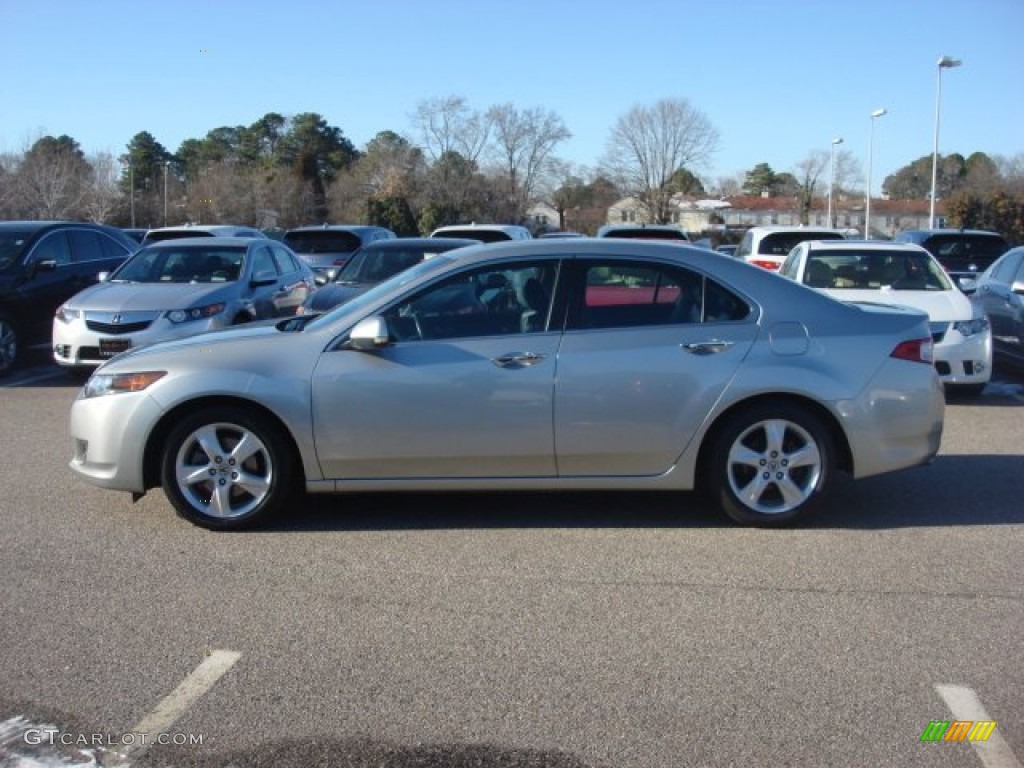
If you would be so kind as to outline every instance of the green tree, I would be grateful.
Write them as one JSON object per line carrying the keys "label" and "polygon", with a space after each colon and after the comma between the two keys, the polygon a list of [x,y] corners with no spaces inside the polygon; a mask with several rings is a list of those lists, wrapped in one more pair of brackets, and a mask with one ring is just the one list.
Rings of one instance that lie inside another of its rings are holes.
{"label": "green tree", "polygon": [[339,171],[351,165],[359,155],[353,144],[344,136],[340,128],[330,126],[324,118],[316,113],[302,113],[292,118],[289,128],[280,141],[280,159],[301,179],[310,185],[314,201],[313,217],[320,222],[327,217],[326,193],[328,186],[334,179]]}
{"label": "green tree", "polygon": [[671,176],[668,182],[668,187],[674,194],[678,194],[695,197],[702,197],[706,195],[705,187],[699,178],[686,168],[680,168]]}
{"label": "green tree", "polygon": [[1013,244],[1024,244],[1024,193],[1013,194],[1003,190],[985,194],[963,192],[957,193],[946,202],[946,213],[951,225],[958,228],[974,228],[1000,232]]}
{"label": "green tree", "polygon": [[774,196],[779,180],[777,175],[768,163],[759,163],[750,170],[746,172],[742,189],[744,194],[756,196]]}

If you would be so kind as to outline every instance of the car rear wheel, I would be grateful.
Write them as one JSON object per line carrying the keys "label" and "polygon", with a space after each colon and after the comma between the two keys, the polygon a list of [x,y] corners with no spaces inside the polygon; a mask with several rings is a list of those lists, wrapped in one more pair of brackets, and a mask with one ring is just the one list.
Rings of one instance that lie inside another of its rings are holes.
{"label": "car rear wheel", "polygon": [[202,527],[222,530],[247,528],[280,510],[294,490],[294,460],[288,441],[279,428],[268,420],[242,408],[205,408],[183,419],[171,432],[166,442],[162,460],[162,483],[164,491],[180,516]]}
{"label": "car rear wheel", "polygon": [[19,351],[19,343],[17,330],[12,322],[4,316],[0,316],[0,376],[4,375],[13,370],[17,362]]}
{"label": "car rear wheel", "polygon": [[817,505],[831,484],[835,466],[835,453],[831,436],[818,417],[796,405],[782,403],[763,405],[743,411],[732,418],[717,435],[711,455],[710,486],[716,500],[733,520],[745,525],[776,527],[791,523]]}

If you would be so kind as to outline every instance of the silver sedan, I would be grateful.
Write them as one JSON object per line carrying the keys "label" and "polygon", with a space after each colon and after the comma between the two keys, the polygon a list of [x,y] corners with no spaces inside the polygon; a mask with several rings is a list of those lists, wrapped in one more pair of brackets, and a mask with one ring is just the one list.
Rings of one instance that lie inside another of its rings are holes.
{"label": "silver sedan", "polygon": [[742,524],[770,526],[791,523],[818,505],[841,470],[860,478],[928,463],[939,450],[944,408],[926,315],[917,311],[847,305],[752,265],[705,250],[659,242],[581,239],[527,241],[467,248],[423,262],[326,314],[228,330],[128,351],[99,368],[71,407],[72,470],[94,485],[139,494],[159,485],[182,517],[204,527],[242,528],[290,507],[300,492],[555,489],[707,490],[728,515]]}

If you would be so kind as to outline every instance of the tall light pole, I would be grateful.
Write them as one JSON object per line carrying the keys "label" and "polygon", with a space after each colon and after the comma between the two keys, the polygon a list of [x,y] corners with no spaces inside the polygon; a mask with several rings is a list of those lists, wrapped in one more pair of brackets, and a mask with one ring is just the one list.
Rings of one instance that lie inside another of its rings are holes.
{"label": "tall light pole", "polygon": [[830,175],[828,194],[827,226],[834,227],[833,214],[833,195],[835,175],[835,164],[836,146],[843,143],[842,137],[835,137],[831,143],[831,152]]}
{"label": "tall light pole", "polygon": [[164,200],[163,222],[164,226],[167,226],[168,218],[168,177],[170,161],[164,161]]}
{"label": "tall light pole", "polygon": [[871,128],[869,136],[869,143],[867,169],[867,185],[865,209],[865,221],[864,225],[865,239],[870,239],[870,214],[872,186],[873,139],[875,120],[879,117],[884,116],[888,111],[884,108],[874,110],[870,115],[871,119]]}
{"label": "tall light pole", "polygon": [[937,63],[937,78],[935,114],[932,171],[929,216],[929,229],[933,229],[935,225],[935,216],[937,185],[937,165],[939,138],[942,69],[961,66],[962,61],[948,56],[942,56]]}
{"label": "tall light pole", "polygon": [[129,154],[128,166],[129,164],[130,180],[130,214],[131,226],[134,230],[136,226],[134,194],[134,166],[132,157]]}

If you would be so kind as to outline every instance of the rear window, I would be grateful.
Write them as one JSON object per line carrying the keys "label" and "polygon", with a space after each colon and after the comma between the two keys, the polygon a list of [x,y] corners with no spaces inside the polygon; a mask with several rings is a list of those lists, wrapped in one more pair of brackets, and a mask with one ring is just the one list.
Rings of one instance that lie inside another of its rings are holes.
{"label": "rear window", "polygon": [[993,261],[1009,249],[1009,244],[1001,237],[997,235],[961,234],[949,234],[947,235],[934,235],[926,239],[923,246],[938,258],[953,258],[976,259]]}
{"label": "rear window", "polygon": [[359,236],[350,232],[326,230],[322,231],[290,232],[285,234],[283,242],[295,252],[305,254],[334,253],[350,253],[358,249],[363,244]]}
{"label": "rear window", "polygon": [[602,236],[613,238],[624,238],[658,240],[671,240],[688,241],[688,237],[682,231],[667,229],[637,228],[622,228],[616,229],[606,230]]}
{"label": "rear window", "polygon": [[839,233],[829,232],[798,231],[794,232],[784,232],[768,234],[762,239],[758,248],[758,254],[785,256],[799,243],[809,240],[844,240],[843,236]]}
{"label": "rear window", "polygon": [[501,230],[488,230],[472,228],[470,229],[446,229],[442,232],[436,235],[440,237],[451,238],[463,238],[474,239],[486,243],[501,242],[513,239],[508,234]]}
{"label": "rear window", "polygon": [[156,242],[178,239],[197,237],[211,237],[214,235],[208,231],[198,230],[178,230],[176,231],[170,231],[150,232],[145,237],[143,243],[147,245]]}

